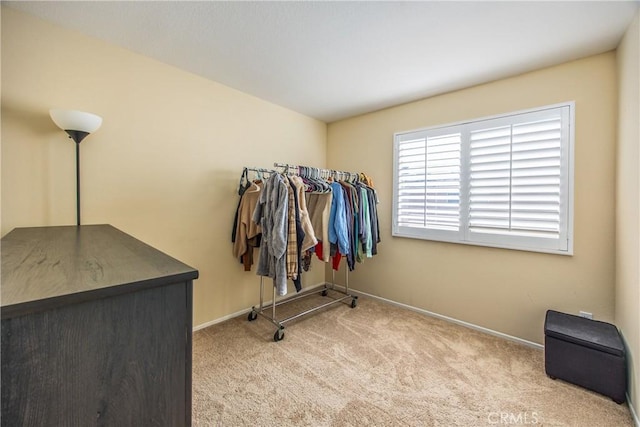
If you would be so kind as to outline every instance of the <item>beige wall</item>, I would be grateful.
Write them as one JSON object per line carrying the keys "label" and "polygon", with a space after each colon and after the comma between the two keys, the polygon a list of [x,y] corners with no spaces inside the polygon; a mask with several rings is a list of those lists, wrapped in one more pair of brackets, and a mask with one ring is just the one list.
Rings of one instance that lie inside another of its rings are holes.
{"label": "beige wall", "polygon": [[627,345],[629,362],[629,393],[636,411],[640,410],[640,399],[637,388],[640,383],[640,369],[637,364],[640,356],[640,192],[640,16],[638,12],[617,51],[619,83],[619,124],[618,129],[616,231],[616,294],[615,319],[624,336]]}
{"label": "beige wall", "polygon": [[[75,223],[75,190],[74,145],[48,116],[48,110],[55,107],[79,109],[96,113],[105,118],[102,127],[82,143],[82,193],[83,223],[109,223],[199,269],[201,277],[194,284],[194,323],[198,325],[251,306],[257,302],[259,280],[254,272],[244,272],[231,255],[231,224],[238,198],[236,190],[242,165],[271,166],[274,161],[324,166],[326,159],[326,124],[150,59],[3,7],[2,22],[2,235],[19,226],[67,225]],[[322,265],[314,265],[304,284],[315,284],[324,280]]]}
{"label": "beige wall", "polygon": [[[350,285],[359,290],[539,343],[543,341],[543,322],[546,309],[555,309],[577,314],[579,310],[593,312],[595,319],[614,320],[614,231],[615,147],[617,110],[616,57],[612,52],[396,107],[330,124],[328,131],[328,165],[333,168],[363,170],[373,175],[380,198],[379,212],[382,241],[378,256],[350,274]],[[574,256],[552,255],[391,237],[393,132],[453,122],[573,100],[576,104]]]}
{"label": "beige wall", "polygon": [[[325,124],[175,68],[2,7],[2,184],[1,226],[3,235],[15,227],[73,224],[75,219],[73,144],[48,118],[49,107],[85,109],[105,117],[103,127],[82,143],[83,223],[110,223],[201,270],[195,285],[195,324],[201,324],[249,307],[256,302],[258,280],[254,273],[245,273],[231,256],[230,224],[237,201],[235,190],[242,165],[268,166],[277,161],[367,171],[374,177],[381,201],[379,208],[383,242],[378,256],[350,273],[350,284],[360,290],[540,343],[544,310],[551,308],[575,313],[579,310],[592,311],[597,319],[619,322],[632,351],[638,354],[638,267],[639,193],[638,162],[638,17],[619,53],[621,106],[618,193],[632,196],[618,198],[619,261],[615,263],[614,177],[617,99],[615,53],[608,53],[331,124],[327,132]],[[575,256],[569,257],[405,239],[391,237],[392,138],[394,132],[567,101],[576,100]],[[321,265],[315,264],[304,282],[313,285],[324,279]],[[618,275],[616,300],[614,290],[615,270]]]}

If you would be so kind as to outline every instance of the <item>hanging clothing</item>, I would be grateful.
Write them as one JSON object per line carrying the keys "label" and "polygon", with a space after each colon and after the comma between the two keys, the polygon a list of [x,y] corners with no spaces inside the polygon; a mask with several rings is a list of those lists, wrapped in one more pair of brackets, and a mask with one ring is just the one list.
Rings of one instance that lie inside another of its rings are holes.
{"label": "hanging clothing", "polygon": [[315,237],[318,242],[316,246],[316,253],[319,253],[318,258],[325,262],[329,262],[330,258],[329,229],[329,225],[330,215],[333,197],[332,192],[327,193],[307,193],[305,196],[307,200],[307,206],[311,224]]}
{"label": "hanging clothing", "polygon": [[300,292],[302,288],[301,276],[302,270],[302,247],[305,235],[301,222],[300,207],[299,199],[297,190],[290,176],[289,181],[290,187],[293,191],[294,199],[294,215],[296,230],[295,243],[296,241],[296,269],[292,280],[295,286],[297,292]]}
{"label": "hanging clothing", "polygon": [[[377,244],[381,242],[377,211],[378,200],[371,178],[364,174],[354,174],[298,166],[297,171],[302,176],[273,173],[263,182],[250,183],[247,178],[247,169],[262,172],[266,169],[244,168],[238,192],[241,197],[238,206],[232,234],[234,256],[239,257],[246,271],[250,270],[253,263],[253,247],[260,247],[256,271],[258,275],[272,278],[277,295],[286,295],[288,278],[292,280],[298,292],[302,287],[301,276],[304,271],[308,271],[313,253],[324,262],[332,261],[332,267],[337,270],[342,259],[346,260],[349,271],[353,270],[357,264],[377,254]],[[348,177],[349,181],[332,181],[330,174]]]}
{"label": "hanging clothing", "polygon": [[371,219],[367,191],[363,185],[358,186],[360,193],[361,205],[362,203],[361,212],[361,222],[363,226],[361,230],[360,240],[364,254],[368,258],[372,258],[372,236]]}
{"label": "hanging clothing", "polygon": [[260,241],[261,227],[251,219],[262,190],[262,182],[252,182],[243,192],[237,212],[237,217],[235,231],[235,240],[233,248],[233,254],[235,258],[240,258],[245,267],[245,271],[249,271],[253,262],[253,248],[259,245]]}
{"label": "hanging clothing", "polygon": [[337,249],[341,254],[349,254],[349,241],[347,219],[345,212],[345,201],[344,190],[340,184],[334,181],[331,185],[333,197],[330,214],[329,223],[329,240],[331,244],[337,245]]}
{"label": "hanging clothing", "polygon": [[298,272],[298,260],[297,237],[296,218],[295,195],[294,196],[295,190],[289,181],[287,181],[288,204],[287,211],[287,216],[288,222],[286,259],[287,271],[287,279],[296,279]]}
{"label": "hanging clothing", "polygon": [[343,191],[344,199],[344,210],[346,222],[348,244],[348,248],[347,252],[340,252],[345,256],[349,270],[352,271],[355,267],[354,233],[356,232],[354,218],[355,218],[354,213],[355,209],[352,191],[350,185],[344,182],[340,182]]}
{"label": "hanging clothing", "polygon": [[240,206],[241,200],[242,202],[242,197],[247,188],[249,188],[251,184],[248,179],[248,171],[246,167],[245,167],[242,172],[239,184],[238,190],[238,194],[240,197],[236,211],[233,223],[232,231],[232,235],[231,239],[232,243],[236,242],[237,227]]}
{"label": "hanging clothing", "polygon": [[372,234],[371,238],[372,246],[371,252],[373,256],[377,254],[377,244],[381,242],[380,238],[378,217],[377,214],[377,207],[378,201],[376,192],[371,188],[367,186],[367,193],[371,219],[370,221]]}
{"label": "hanging clothing", "polygon": [[287,272],[286,261],[287,239],[287,226],[288,192],[287,185],[283,176],[279,174],[273,174],[265,183],[253,216],[253,221],[260,224],[263,236],[257,270],[257,275],[266,276],[272,278],[278,295],[287,295]]}
{"label": "hanging clothing", "polygon": [[296,190],[296,196],[299,206],[298,210],[300,218],[301,227],[304,232],[304,238],[301,250],[305,251],[313,247],[319,242],[315,234],[311,221],[305,196],[305,186],[303,180],[298,176],[291,176],[290,179]]}

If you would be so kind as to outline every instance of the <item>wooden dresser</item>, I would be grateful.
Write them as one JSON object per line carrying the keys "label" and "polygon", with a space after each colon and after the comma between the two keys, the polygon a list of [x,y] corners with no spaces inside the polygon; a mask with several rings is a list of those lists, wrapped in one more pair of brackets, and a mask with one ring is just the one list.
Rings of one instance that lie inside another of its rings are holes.
{"label": "wooden dresser", "polygon": [[109,225],[16,228],[1,239],[1,426],[191,426],[192,281],[198,277],[198,271],[151,247]]}

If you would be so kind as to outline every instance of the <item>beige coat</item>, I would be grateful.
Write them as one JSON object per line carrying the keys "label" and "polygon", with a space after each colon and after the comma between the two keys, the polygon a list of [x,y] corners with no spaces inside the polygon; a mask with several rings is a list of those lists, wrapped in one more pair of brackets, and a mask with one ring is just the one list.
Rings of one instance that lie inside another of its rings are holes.
{"label": "beige coat", "polygon": [[253,221],[252,217],[254,210],[259,198],[262,187],[262,183],[254,183],[245,191],[242,197],[238,211],[238,220],[236,224],[236,239],[233,248],[233,254],[236,259],[242,256],[249,250],[248,240],[253,238],[262,232],[260,226]]}

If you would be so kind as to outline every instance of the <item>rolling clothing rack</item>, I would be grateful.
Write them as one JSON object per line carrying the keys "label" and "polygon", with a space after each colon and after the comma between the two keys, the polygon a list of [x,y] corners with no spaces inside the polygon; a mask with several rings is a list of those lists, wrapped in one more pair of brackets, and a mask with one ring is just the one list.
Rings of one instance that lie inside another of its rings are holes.
{"label": "rolling clothing rack", "polygon": [[[264,305],[264,277],[260,277],[260,299],[258,307],[253,306],[248,316],[248,321],[255,321],[259,315],[273,323],[277,328],[274,334],[274,341],[281,341],[284,337],[285,323],[332,305],[339,303],[343,303],[348,304],[344,301],[351,299],[350,308],[356,308],[358,296],[349,294],[348,277],[348,268],[346,268],[346,284],[344,287],[335,284],[335,271],[332,269],[332,283],[324,285],[312,290],[276,301],[276,286],[273,287],[273,298],[270,304]],[[278,320],[276,316],[276,307],[301,299],[310,297],[318,294],[331,300],[314,307],[292,315],[283,319]],[[338,296],[332,295],[337,293]],[[332,294],[328,293],[332,290]],[[271,310],[271,314],[267,313]]]}
{"label": "rolling clothing rack", "polygon": [[[352,308],[356,308],[358,297],[350,293],[348,276],[349,268],[345,266],[345,285],[336,285],[335,280],[335,269],[332,269],[332,282],[295,295],[277,300],[277,289],[274,284],[271,302],[265,304],[264,275],[260,276],[260,298],[258,307],[253,306],[248,315],[248,321],[254,321],[260,315],[275,325],[277,329],[274,334],[274,341],[281,341],[284,337],[285,324],[306,315],[338,303],[344,303]],[[252,167],[245,167],[243,173],[246,180],[246,170],[257,172],[258,174],[266,173],[270,174],[279,173],[286,175],[297,175],[303,177],[322,179],[327,179],[331,177],[336,179],[340,178],[351,179],[356,183],[360,175],[349,172],[279,163],[274,163],[274,167],[283,171],[271,169]],[[308,309],[291,315],[282,319],[277,319],[275,307],[315,295],[321,295],[329,300]],[[329,241],[323,243],[328,245]]]}

